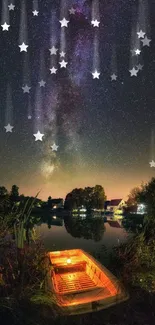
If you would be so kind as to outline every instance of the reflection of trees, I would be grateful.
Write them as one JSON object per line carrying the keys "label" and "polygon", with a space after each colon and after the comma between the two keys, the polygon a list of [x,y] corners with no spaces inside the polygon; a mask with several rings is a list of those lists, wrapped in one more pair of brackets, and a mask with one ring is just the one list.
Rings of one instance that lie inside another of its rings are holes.
{"label": "reflection of trees", "polygon": [[122,225],[125,229],[127,232],[131,232],[136,233],[143,229],[143,222],[144,216],[142,215],[134,215],[136,214],[132,215],[133,214],[129,215],[125,218],[122,221]]}
{"label": "reflection of trees", "polygon": [[73,237],[78,238],[90,239],[96,241],[96,242],[101,240],[103,236],[105,229],[104,222],[103,218],[95,218],[87,217],[86,219],[82,219],[79,217],[75,217],[69,216],[71,217],[64,217],[64,221],[65,227],[68,233],[72,235]]}
{"label": "reflection of trees", "polygon": [[54,219],[54,218],[50,216],[50,217],[47,218],[46,221],[47,224],[49,229],[50,229],[52,225],[55,226],[63,226],[63,219],[61,218],[56,217],[56,219]]}

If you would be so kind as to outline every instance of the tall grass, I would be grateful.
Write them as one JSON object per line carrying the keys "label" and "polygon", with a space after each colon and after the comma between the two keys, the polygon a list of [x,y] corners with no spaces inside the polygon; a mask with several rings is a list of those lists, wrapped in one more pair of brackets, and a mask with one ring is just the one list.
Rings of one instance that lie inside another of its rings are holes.
{"label": "tall grass", "polygon": [[[10,316],[11,322],[19,323],[20,325],[23,315],[23,311],[25,308],[36,310],[38,305],[52,306],[55,301],[51,294],[47,294],[45,291],[45,282],[48,269],[47,263],[45,263],[46,253],[41,240],[34,232],[33,224],[31,218],[31,213],[35,200],[28,200],[25,204],[21,203],[19,207],[14,207],[8,215],[0,215],[1,222],[0,223],[0,302],[0,314],[6,318]],[[54,307],[52,309],[51,315],[56,315]]]}

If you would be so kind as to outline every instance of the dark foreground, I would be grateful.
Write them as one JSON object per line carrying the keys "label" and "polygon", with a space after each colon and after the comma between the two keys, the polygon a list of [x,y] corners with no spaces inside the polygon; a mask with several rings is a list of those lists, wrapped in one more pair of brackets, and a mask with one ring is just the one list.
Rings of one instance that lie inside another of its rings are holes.
{"label": "dark foreground", "polygon": [[155,294],[148,293],[140,289],[129,289],[130,299],[127,301],[118,305],[101,311],[83,315],[71,316],[59,316],[55,314],[53,316],[53,311],[51,311],[50,307],[36,305],[38,306],[33,307],[24,303],[17,307],[21,310],[13,310],[15,311],[7,310],[6,314],[1,315],[1,320],[3,325],[14,325],[18,324],[27,325],[52,325],[50,324],[57,325],[96,325],[100,324],[105,325],[155,325]]}

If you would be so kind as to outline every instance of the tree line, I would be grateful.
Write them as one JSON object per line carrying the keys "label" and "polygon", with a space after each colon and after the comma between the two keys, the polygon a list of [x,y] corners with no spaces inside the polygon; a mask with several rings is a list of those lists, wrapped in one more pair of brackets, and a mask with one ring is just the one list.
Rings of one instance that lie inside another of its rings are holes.
{"label": "tree line", "polygon": [[82,206],[84,206],[87,210],[88,211],[92,209],[102,209],[104,208],[104,204],[107,198],[106,197],[104,189],[101,185],[97,185],[93,187],[77,188],[73,189],[70,193],[67,194],[64,205],[64,209],[71,211],[72,209],[76,209]]}

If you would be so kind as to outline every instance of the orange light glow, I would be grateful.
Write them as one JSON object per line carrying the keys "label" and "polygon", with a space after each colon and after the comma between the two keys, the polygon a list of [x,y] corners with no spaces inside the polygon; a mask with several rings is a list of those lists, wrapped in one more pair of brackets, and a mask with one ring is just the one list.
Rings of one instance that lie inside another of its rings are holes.
{"label": "orange light glow", "polygon": [[70,264],[71,263],[71,259],[69,257],[67,260],[67,264]]}
{"label": "orange light glow", "polygon": [[57,298],[57,304],[61,307],[72,308],[70,307],[74,306],[75,310],[82,306],[89,312],[92,307],[91,303],[95,301],[99,303],[99,309],[107,308],[107,307],[128,299],[128,295],[119,282],[109,271],[91,256],[87,253],[82,250],[78,249],[68,250],[56,252],[50,252],[49,254],[54,270],[51,278],[50,274],[50,283]]}

